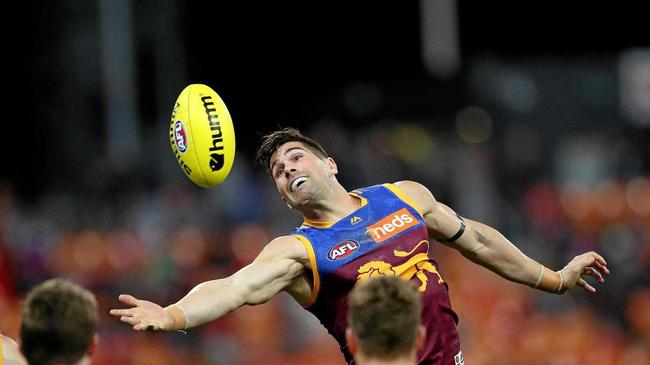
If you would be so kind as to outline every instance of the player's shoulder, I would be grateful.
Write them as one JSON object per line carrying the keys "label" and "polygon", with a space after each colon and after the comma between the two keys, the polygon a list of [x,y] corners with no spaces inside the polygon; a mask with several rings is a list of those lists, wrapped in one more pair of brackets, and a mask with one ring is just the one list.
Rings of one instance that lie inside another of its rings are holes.
{"label": "player's shoulder", "polygon": [[394,182],[391,184],[403,190],[408,189],[423,189],[428,191],[428,189],[422,184],[416,181],[410,180],[402,180]]}
{"label": "player's shoulder", "polygon": [[415,181],[409,180],[402,180],[395,182],[391,184],[396,187],[396,188],[414,198],[418,197],[420,195],[424,195],[433,198],[433,195],[427,187],[420,183]]}
{"label": "player's shoulder", "polygon": [[304,245],[298,237],[294,235],[286,235],[277,237],[272,240],[265,246],[260,255],[263,258],[287,258],[300,260],[308,257],[308,255]]}
{"label": "player's shoulder", "polygon": [[429,191],[423,185],[417,182],[409,180],[402,180],[402,181],[382,183],[365,187],[360,188],[350,191],[351,194],[368,195],[377,192],[382,192],[387,189],[399,195],[403,191],[415,192],[419,190]]}
{"label": "player's shoulder", "polygon": [[284,236],[279,236],[270,241],[268,245],[279,246],[285,246],[290,245],[288,246],[297,245],[301,245],[300,240],[294,235],[282,235]]}
{"label": "player's shoulder", "polygon": [[431,211],[436,205],[436,201],[430,190],[422,184],[418,182],[410,180],[402,180],[390,184],[394,187],[402,194],[403,194],[415,203],[420,209],[424,213]]}

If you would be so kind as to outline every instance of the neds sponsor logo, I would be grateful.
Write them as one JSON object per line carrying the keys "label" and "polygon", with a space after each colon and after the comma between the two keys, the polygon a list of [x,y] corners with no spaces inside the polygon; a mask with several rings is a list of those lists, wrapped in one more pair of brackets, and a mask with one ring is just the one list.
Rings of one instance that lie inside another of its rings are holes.
{"label": "neds sponsor logo", "polygon": [[402,208],[368,227],[368,230],[371,237],[376,243],[382,242],[418,224],[418,220],[405,208]]}

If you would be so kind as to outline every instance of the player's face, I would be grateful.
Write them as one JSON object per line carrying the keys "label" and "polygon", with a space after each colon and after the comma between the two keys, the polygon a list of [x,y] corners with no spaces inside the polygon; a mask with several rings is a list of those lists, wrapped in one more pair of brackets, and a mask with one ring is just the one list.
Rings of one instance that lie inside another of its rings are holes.
{"label": "player's face", "polygon": [[313,200],[318,199],[326,186],[329,179],[333,177],[337,172],[335,163],[331,158],[321,159],[301,142],[287,142],[278,149],[271,159],[271,172],[277,188],[281,195],[283,200],[292,207],[298,207]]}

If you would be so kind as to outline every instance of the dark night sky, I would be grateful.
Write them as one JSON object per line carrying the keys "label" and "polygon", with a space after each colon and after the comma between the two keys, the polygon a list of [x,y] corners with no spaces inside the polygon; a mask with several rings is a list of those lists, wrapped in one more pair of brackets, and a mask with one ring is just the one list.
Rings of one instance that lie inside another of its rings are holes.
{"label": "dark night sky", "polygon": [[[463,69],[455,79],[444,82],[430,78],[425,72],[421,60],[419,2],[401,2],[399,6],[392,2],[349,2],[335,7],[328,3],[320,7],[300,6],[256,5],[255,9],[236,4],[213,4],[206,8],[187,6],[184,11],[191,80],[206,80],[219,87],[219,92],[230,97],[229,106],[233,114],[250,127],[250,133],[240,140],[255,144],[258,140],[253,132],[256,125],[270,125],[269,121],[290,122],[298,127],[307,122],[317,108],[336,115],[336,102],[332,99],[343,86],[356,81],[372,81],[393,90],[400,87],[398,79],[414,84],[429,80],[427,94],[448,98],[437,105],[435,110],[420,111],[428,114],[451,112],[461,102]],[[459,1],[458,17],[461,52],[464,60],[483,53],[504,55],[541,54],[564,55],[612,53],[631,46],[650,44],[648,32],[642,32],[640,11],[629,7],[608,8],[575,4],[523,3],[515,5]],[[215,43],[219,51],[211,57],[206,56],[206,43],[201,34],[216,34]]]}
{"label": "dark night sky", "polygon": [[[217,86],[239,124],[239,141],[258,142],[257,132],[267,132],[270,128],[256,128],[285,122],[300,127],[309,121],[315,109],[336,111],[336,104],[331,100],[344,86],[357,81],[369,81],[390,87],[429,80],[428,92],[448,98],[438,109],[426,112],[445,112],[461,101],[463,69],[455,79],[440,82],[427,77],[420,60],[419,2],[348,2],[335,3],[329,2],[319,5],[279,5],[275,2],[251,5],[238,2],[178,2],[186,49],[178,49],[187,56],[189,82],[202,82]],[[462,60],[484,53],[504,55],[535,54],[572,55],[613,54],[625,48],[650,44],[640,6],[621,5],[611,8],[591,3],[551,4],[547,2],[507,4],[459,1],[458,16]],[[11,66],[6,68],[11,87],[10,106],[16,113],[7,113],[11,130],[9,141],[17,146],[0,178],[6,178],[30,192],[29,185],[42,186],[47,178],[42,169],[54,175],[58,161],[51,135],[66,132],[65,120],[48,121],[48,113],[39,108],[44,104],[52,106],[51,96],[61,92],[67,70],[48,66],[47,57],[63,44],[56,30],[71,25],[82,14],[70,9],[61,10],[58,2],[34,1],[20,2],[13,13],[25,15],[19,29],[11,25],[6,31],[5,58]],[[211,35],[212,43],[206,43],[207,35]],[[240,146],[250,149],[245,142]]]}

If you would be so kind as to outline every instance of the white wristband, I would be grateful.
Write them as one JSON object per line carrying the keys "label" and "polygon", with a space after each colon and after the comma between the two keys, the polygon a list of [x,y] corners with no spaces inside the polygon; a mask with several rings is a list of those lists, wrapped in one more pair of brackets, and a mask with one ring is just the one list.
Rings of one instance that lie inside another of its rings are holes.
{"label": "white wristband", "polygon": [[184,330],[188,328],[188,321],[186,313],[184,309],[179,304],[173,304],[163,309],[169,316],[172,322],[172,326],[171,330]]}
{"label": "white wristband", "polygon": [[539,285],[541,281],[543,276],[544,267],[541,263],[540,266],[540,271],[539,276],[534,286],[534,288],[537,288]]}

